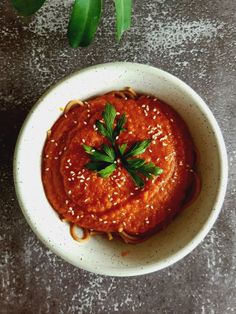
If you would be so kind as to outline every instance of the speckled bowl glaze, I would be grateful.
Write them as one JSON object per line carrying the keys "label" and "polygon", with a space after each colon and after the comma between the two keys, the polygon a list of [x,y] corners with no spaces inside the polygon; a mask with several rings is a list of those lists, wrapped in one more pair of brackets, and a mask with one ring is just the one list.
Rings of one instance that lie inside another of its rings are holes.
{"label": "speckled bowl glaze", "polygon": [[[226,150],[222,135],[218,125],[210,110],[202,99],[186,84],[172,75],[159,69],[150,66],[132,63],[111,63],[94,66],[77,72],[62,80],[45,93],[33,108],[22,127],[15,150],[14,163],[14,174],[16,190],[19,202],[26,219],[34,232],[51,250],[64,259],[77,267],[100,274],[115,276],[128,276],[139,275],[159,270],[176,262],[188,254],[202,241],[213,225],[221,209],[226,189],[228,168]],[[128,85],[137,91],[153,95],[171,105],[183,118],[187,123],[199,152],[200,158],[198,166],[202,184],[200,196],[190,207],[186,209],[164,230],[158,233],[145,242],[135,245],[126,244],[119,241],[109,241],[102,237],[93,237],[89,242],[82,244],[75,242],[70,235],[68,224],[61,221],[46,199],[41,179],[41,155],[47,132],[61,113],[58,107],[63,107],[71,99],[86,99],[109,91],[122,89]],[[125,256],[121,256],[124,251],[129,253]]]}

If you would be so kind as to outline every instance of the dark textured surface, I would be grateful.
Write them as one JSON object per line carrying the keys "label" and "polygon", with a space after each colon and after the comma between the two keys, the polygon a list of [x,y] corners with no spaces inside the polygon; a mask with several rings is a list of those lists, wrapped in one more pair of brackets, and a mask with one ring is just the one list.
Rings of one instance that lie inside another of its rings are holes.
{"label": "dark textured surface", "polygon": [[[203,314],[214,313],[221,314],[236,313],[236,215],[235,211],[236,173],[236,100],[236,76],[235,72],[236,40],[236,0],[157,0],[135,1],[133,28],[123,39],[120,44],[116,44],[113,32],[112,1],[105,1],[107,8],[96,40],[89,48],[74,50],[68,47],[65,34],[68,15],[71,1],[50,0],[46,6],[34,17],[28,20],[23,20],[16,16],[6,0],[0,3],[0,74],[0,145],[1,149],[0,248],[1,252],[0,261],[0,313],[116,313],[199,313]],[[12,173],[12,156],[17,135],[24,119],[32,106],[45,89],[64,76],[77,69],[109,61],[132,61],[151,64],[173,73],[191,85],[206,101],[220,124],[227,146],[230,168],[228,189],[222,212],[214,227],[201,245],[188,256],[173,266],[159,272],[144,276],[131,278],[111,278],[94,275],[77,269],[63,261],[52,253],[39,242],[25,221],[20,210],[15,196]]]}

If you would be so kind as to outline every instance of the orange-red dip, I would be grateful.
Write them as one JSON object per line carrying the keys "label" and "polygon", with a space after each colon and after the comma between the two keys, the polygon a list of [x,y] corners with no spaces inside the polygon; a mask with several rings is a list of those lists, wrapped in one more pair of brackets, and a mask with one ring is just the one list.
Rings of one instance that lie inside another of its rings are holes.
{"label": "orange-red dip", "polygon": [[[111,93],[85,102],[83,106],[79,105],[74,107],[60,117],[53,126],[43,149],[42,176],[43,183],[47,198],[54,209],[65,219],[76,224],[81,227],[104,232],[119,232],[124,231],[132,235],[145,235],[153,232],[169,223],[172,219],[183,207],[193,186],[195,154],[194,147],[190,134],[182,118],[169,105],[149,96],[140,95],[135,99],[122,99]],[[101,178],[96,173],[84,168],[89,159],[81,144],[99,147],[104,143],[108,144],[107,140],[96,131],[95,121],[102,118],[102,112],[107,101],[114,106],[119,115],[125,112],[128,120],[126,126],[127,131],[122,133],[118,140],[118,144],[127,143],[131,145],[135,142],[147,139],[152,139],[151,145],[141,156],[147,163],[151,161],[164,170],[162,174],[152,180],[147,180],[143,189],[137,187],[131,177],[122,166],[118,167],[108,179]]]}

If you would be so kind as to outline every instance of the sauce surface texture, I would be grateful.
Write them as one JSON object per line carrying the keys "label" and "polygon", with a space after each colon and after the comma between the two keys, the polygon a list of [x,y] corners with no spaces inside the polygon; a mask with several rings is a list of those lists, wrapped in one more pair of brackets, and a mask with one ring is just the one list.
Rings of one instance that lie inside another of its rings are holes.
{"label": "sauce surface texture", "polygon": [[[152,97],[140,95],[135,99],[124,99],[117,97],[113,92],[90,100],[82,105],[73,106],[67,113],[62,114],[53,126],[47,139],[43,150],[42,171],[42,179],[46,195],[50,203],[60,216],[73,223],[83,228],[104,232],[119,232],[123,231],[131,235],[146,235],[166,226],[184,206],[194,183],[195,149],[187,127],[181,117],[168,105]],[[86,169],[85,164],[90,161],[81,144],[84,144],[98,148],[103,144],[109,144],[105,138],[97,132],[95,122],[102,119],[102,113],[106,103],[112,104],[116,109],[118,115],[125,113],[127,117],[126,131],[121,134],[118,140],[118,144],[127,143],[129,148],[133,143],[146,139],[152,139],[150,146],[140,157],[163,169],[163,173],[159,176],[147,181],[142,189],[138,188],[131,177],[122,166],[118,167],[109,178],[101,178],[96,173]]]}

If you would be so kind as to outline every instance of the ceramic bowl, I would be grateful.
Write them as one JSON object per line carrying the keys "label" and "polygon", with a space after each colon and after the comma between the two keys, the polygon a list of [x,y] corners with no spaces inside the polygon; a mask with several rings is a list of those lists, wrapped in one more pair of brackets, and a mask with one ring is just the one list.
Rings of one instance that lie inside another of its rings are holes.
{"label": "ceramic bowl", "polygon": [[[130,276],[148,273],[162,269],[178,261],[188,254],[200,243],[210,230],[217,218],[221,209],[225,194],[227,181],[227,156],[222,134],[216,121],[208,107],[198,94],[182,81],[171,74],[150,66],[132,63],[108,63],[87,68],[77,72],[65,78],[48,90],[40,99],[30,112],[21,130],[15,150],[14,163],[14,176],[17,195],[23,214],[34,232],[42,242],[54,252],[65,260],[77,267],[99,274],[115,276]],[[71,238],[68,224],[61,221],[46,199],[41,179],[41,155],[47,132],[61,114],[60,107],[64,106],[72,99],[79,99],[83,100],[113,90],[119,90],[129,86],[138,92],[151,94],[169,104],[180,114],[187,124],[200,154],[200,158],[198,166],[202,184],[201,192],[198,198],[191,206],[187,208],[164,230],[158,233],[145,242],[136,245],[126,244],[116,240],[109,241],[103,237],[94,237],[84,244],[78,243]],[[124,251],[128,253],[125,257],[121,255]]]}

